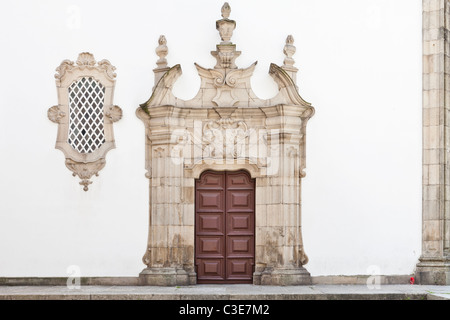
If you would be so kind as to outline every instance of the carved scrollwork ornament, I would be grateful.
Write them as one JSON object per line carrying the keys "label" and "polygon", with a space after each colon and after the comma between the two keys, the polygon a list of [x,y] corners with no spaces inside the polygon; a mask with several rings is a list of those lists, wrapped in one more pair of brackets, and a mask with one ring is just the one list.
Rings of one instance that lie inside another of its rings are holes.
{"label": "carved scrollwork ornament", "polygon": [[60,110],[59,106],[54,106],[48,109],[48,116],[49,120],[55,123],[59,123],[61,119],[65,117],[66,114]]}
{"label": "carved scrollwork ornament", "polygon": [[84,53],[80,53],[76,62],[77,65],[80,66],[93,66],[97,63],[96,62],[93,55],[89,53],[85,52]]}
{"label": "carved scrollwork ornament", "polygon": [[99,171],[106,165],[106,155],[108,151],[115,148],[113,129],[113,123],[119,121],[122,117],[121,107],[111,104],[115,86],[115,68],[109,61],[104,59],[97,63],[93,55],[87,51],[79,54],[76,62],[65,60],[57,67],[55,76],[58,95],[58,105],[49,108],[47,114],[50,121],[58,124],[58,133],[55,147],[64,153],[66,160],[66,167],[73,172],[73,176],[78,176],[84,191],[88,191],[92,183],[91,178],[99,175]]}
{"label": "carved scrollwork ornament", "polygon": [[122,110],[120,107],[116,106],[111,106],[105,113],[105,114],[112,122],[116,122],[120,120],[121,119],[123,115]]}
{"label": "carved scrollwork ornament", "polygon": [[308,265],[309,259],[304,250],[303,245],[302,245],[299,250],[299,261],[302,266],[306,265],[307,263]]}
{"label": "carved scrollwork ornament", "polygon": [[103,69],[108,76],[108,77],[112,79],[116,78],[116,73],[114,72],[116,69],[109,61],[104,59],[98,63],[99,68]]}
{"label": "carved scrollwork ornament", "polygon": [[244,154],[245,150],[244,146],[249,134],[247,124],[243,121],[239,121],[231,119],[221,119],[216,121],[210,121],[205,124],[203,130],[203,152],[205,157],[212,158],[223,158],[224,156],[228,159],[235,159]]}
{"label": "carved scrollwork ornament", "polygon": [[151,248],[147,248],[147,249],[142,259],[143,263],[148,266],[152,265],[151,264]]}

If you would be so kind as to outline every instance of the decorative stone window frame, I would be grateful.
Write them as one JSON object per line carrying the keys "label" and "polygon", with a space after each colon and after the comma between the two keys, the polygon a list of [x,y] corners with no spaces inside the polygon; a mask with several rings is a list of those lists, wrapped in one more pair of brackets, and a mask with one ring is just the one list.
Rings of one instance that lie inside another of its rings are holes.
{"label": "decorative stone window frame", "polygon": [[[100,170],[103,169],[106,163],[106,155],[110,150],[115,148],[115,143],[113,131],[113,123],[119,121],[122,117],[122,112],[121,108],[113,104],[113,99],[115,84],[116,73],[114,73],[116,68],[107,60],[102,60],[97,63],[92,53],[83,52],[79,54],[77,61],[64,60],[56,70],[55,76],[58,96],[58,105],[51,107],[48,111],[48,118],[53,122],[58,124],[58,130],[55,148],[61,150],[64,154],[66,167],[73,172],[73,176],[78,176],[81,180],[80,185],[84,186],[83,190],[88,191],[92,176],[98,176]],[[104,140],[99,147],[91,152],[82,153],[75,149],[69,142],[70,111],[69,88],[75,83],[85,78],[91,78],[103,86],[104,90],[103,108],[102,115]]]}

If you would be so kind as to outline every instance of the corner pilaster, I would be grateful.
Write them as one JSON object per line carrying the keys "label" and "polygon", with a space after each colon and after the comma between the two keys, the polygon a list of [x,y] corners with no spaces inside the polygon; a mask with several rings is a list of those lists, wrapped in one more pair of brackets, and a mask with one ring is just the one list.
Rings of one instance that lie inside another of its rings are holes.
{"label": "corner pilaster", "polygon": [[450,285],[450,162],[450,132],[449,128],[450,92],[450,50],[449,43],[450,1],[446,0],[423,0],[423,199],[422,222],[422,254],[416,270],[417,283],[433,285]]}

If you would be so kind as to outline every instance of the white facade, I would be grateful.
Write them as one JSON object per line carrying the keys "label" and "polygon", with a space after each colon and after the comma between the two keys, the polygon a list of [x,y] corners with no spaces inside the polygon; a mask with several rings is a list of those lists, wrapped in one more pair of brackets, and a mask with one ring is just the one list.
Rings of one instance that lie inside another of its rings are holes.
{"label": "white facade", "polygon": [[[216,61],[210,54],[220,39],[215,26],[223,1],[98,1],[2,1],[0,13],[1,43],[0,127],[1,173],[0,190],[0,277],[65,277],[69,266],[78,265],[83,276],[137,276],[144,267],[141,259],[146,247],[148,227],[148,181],[145,177],[145,146],[144,127],[135,114],[136,108],[150,97],[157,57],[154,52],[161,34],[167,37],[169,65],[182,64],[183,74],[173,89],[179,98],[190,99],[197,93],[200,82],[193,62],[212,68]],[[307,148],[307,177],[303,179],[302,198],[303,242],[310,261],[306,267],[312,276],[329,275],[364,275],[376,272],[385,275],[412,275],[421,253],[422,167],[422,36],[422,4],[420,0],[369,0],[323,1],[291,0],[267,1],[248,0],[230,2],[237,25],[232,39],[242,53],[235,63],[241,68],[258,61],[252,81],[254,92],[263,99],[272,97],[278,88],[268,74],[270,62],[282,64],[286,36],[292,34],[295,38],[299,93],[315,106],[316,114],[308,125]],[[54,149],[57,127],[47,119],[47,109],[57,103],[54,70],[65,59],[75,60],[79,52],[92,52],[97,60],[107,59],[118,68],[114,102],[123,109],[123,119],[114,125],[116,148],[108,153],[106,165],[86,193],[65,166],[63,153]]]}

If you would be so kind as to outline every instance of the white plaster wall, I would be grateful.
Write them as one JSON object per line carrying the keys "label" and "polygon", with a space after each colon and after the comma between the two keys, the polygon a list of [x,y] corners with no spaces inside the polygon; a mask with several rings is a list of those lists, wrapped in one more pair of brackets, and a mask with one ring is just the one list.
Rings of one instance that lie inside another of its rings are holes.
{"label": "white plaster wall", "polygon": [[[224,0],[108,1],[8,0],[0,2],[0,169],[0,277],[43,276],[65,276],[68,265],[79,265],[83,276],[136,276],[145,266],[140,262],[146,246],[148,215],[148,182],[144,175],[144,126],[135,116],[136,107],[149,98],[153,84],[153,70],[157,58],[154,52],[160,34],[166,35],[170,52],[167,58],[170,65],[181,63],[184,72],[173,90],[180,98],[188,99],[194,96],[200,83],[193,62],[212,68],[216,62],[209,53],[220,40],[215,27]],[[316,116],[309,122],[307,145],[308,174],[303,185],[303,225],[305,249],[311,260],[307,267],[313,276],[369,274],[377,269],[382,274],[411,274],[421,251],[421,0],[289,0],[267,1],[255,0],[231,1],[231,18],[237,21],[237,28],[232,39],[243,53],[236,63],[242,68],[259,61],[253,80],[254,90],[261,98],[269,98],[276,93],[276,86],[268,75],[269,64],[273,62],[281,65],[284,57],[282,52],[286,35],[293,34],[298,51],[294,57],[300,70],[298,81],[301,95],[316,107]],[[57,126],[47,119],[47,109],[57,103],[54,70],[63,59],[76,60],[78,52],[91,51],[98,60],[109,59],[117,68],[115,103],[122,107],[125,117],[114,125],[117,148],[107,154],[107,164],[86,193],[65,166],[62,152],[54,149]]]}

